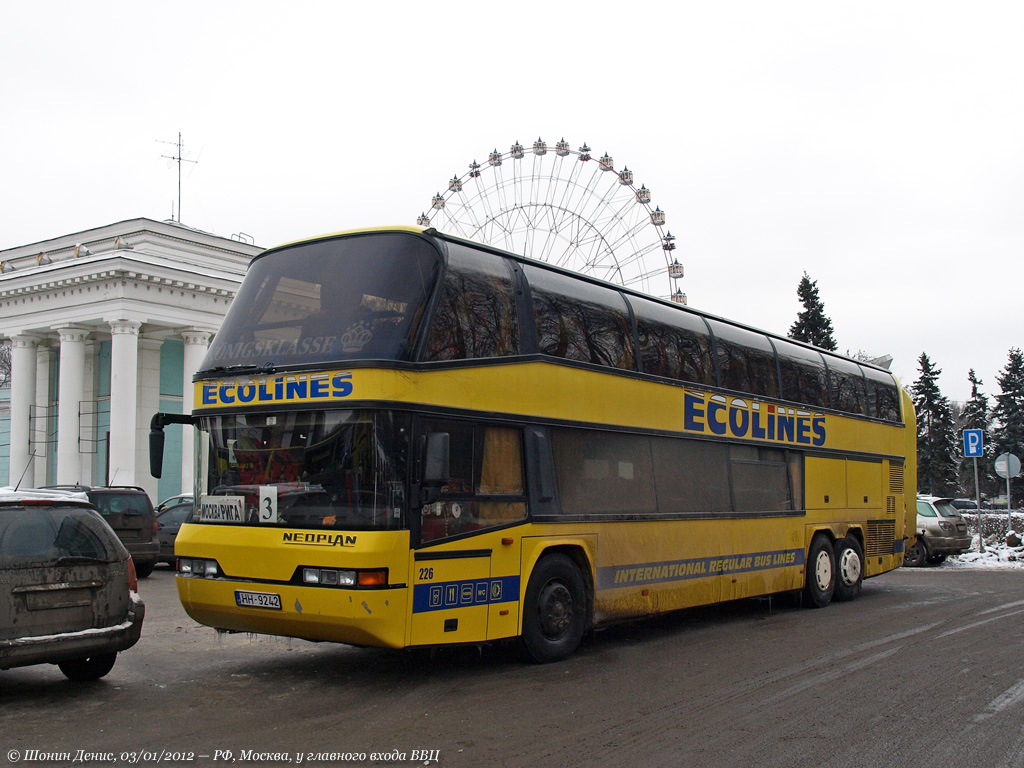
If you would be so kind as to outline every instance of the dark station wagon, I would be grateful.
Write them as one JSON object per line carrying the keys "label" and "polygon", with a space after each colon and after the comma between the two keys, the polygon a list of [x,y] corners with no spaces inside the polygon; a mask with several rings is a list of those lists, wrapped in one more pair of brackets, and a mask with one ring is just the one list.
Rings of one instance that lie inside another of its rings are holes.
{"label": "dark station wagon", "polygon": [[68,678],[75,681],[98,680],[112,669],[118,653],[133,646],[140,638],[145,608],[137,593],[138,583],[132,559],[122,543],[84,495],[38,491],[14,491],[0,488],[0,669],[46,663],[56,664]]}

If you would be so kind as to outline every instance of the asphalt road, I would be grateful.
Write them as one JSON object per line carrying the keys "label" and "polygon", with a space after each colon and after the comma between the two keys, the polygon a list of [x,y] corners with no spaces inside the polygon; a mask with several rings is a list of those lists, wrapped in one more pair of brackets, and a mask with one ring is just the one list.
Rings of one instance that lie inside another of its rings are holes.
{"label": "asphalt road", "polygon": [[528,663],[511,647],[392,652],[264,637],[222,636],[189,620],[178,605],[171,571],[160,568],[140,586],[148,611],[142,639],[99,684],[72,685],[52,666],[0,671],[0,765],[68,765],[72,760],[30,759],[48,753],[108,752],[81,765],[137,765],[227,764],[227,751],[237,764],[288,764],[261,753],[286,753],[292,764],[323,752],[329,765],[554,766],[769,768],[1024,766],[1024,571],[967,571],[941,567],[898,571],[866,582],[858,600],[817,610],[801,609],[787,599],[749,600],[602,630],[565,663],[541,666]]}

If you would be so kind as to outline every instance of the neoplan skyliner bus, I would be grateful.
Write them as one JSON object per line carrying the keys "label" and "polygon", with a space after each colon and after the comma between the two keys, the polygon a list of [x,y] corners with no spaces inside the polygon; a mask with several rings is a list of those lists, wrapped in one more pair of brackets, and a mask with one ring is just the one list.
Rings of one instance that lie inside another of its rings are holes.
{"label": "neoplan skyliner bus", "polygon": [[864,579],[898,567],[914,525],[915,434],[912,402],[888,371],[538,262],[427,229],[393,228],[335,234],[277,247],[255,257],[194,381],[194,414],[154,416],[151,459],[159,476],[164,424],[184,421],[196,425],[196,516],[177,536],[177,586],[189,616],[214,628],[392,648],[520,639],[533,660],[545,662],[569,656],[587,629],[603,623],[753,596],[802,590],[806,604],[817,607],[856,597]]}

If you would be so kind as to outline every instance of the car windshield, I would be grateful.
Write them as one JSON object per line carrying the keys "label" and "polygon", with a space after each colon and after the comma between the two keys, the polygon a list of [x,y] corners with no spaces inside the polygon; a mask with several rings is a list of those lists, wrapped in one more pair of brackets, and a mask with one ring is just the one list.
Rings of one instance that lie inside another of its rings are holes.
{"label": "car windshield", "polygon": [[934,505],[939,514],[944,517],[951,518],[959,518],[961,513],[953,506],[951,502],[947,500],[935,501]]}
{"label": "car windshield", "polygon": [[81,559],[114,562],[121,559],[121,546],[107,526],[88,507],[66,506],[18,506],[0,508],[0,568],[27,567],[42,564],[51,564],[64,559]]}
{"label": "car windshield", "polygon": [[386,411],[330,410],[211,417],[200,422],[200,458],[206,468],[200,479],[200,491],[195,521],[314,528],[401,528],[406,511],[404,495],[409,437],[409,416]]}

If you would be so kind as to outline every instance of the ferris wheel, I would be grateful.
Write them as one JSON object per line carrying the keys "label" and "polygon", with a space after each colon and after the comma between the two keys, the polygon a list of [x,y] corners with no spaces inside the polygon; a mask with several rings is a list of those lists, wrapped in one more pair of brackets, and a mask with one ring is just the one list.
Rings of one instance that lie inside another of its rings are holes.
{"label": "ferris wheel", "polygon": [[516,141],[507,152],[490,151],[486,164],[470,163],[468,172],[453,177],[432,199],[430,213],[421,213],[416,223],[605,280],[685,304],[687,298],[678,285],[684,270],[674,255],[675,239],[667,229],[665,212],[653,205],[650,189],[634,186],[634,173],[625,166],[616,171],[613,158],[606,153],[597,159],[585,143],[575,151],[563,137],[552,149],[539,137],[530,151]]}

